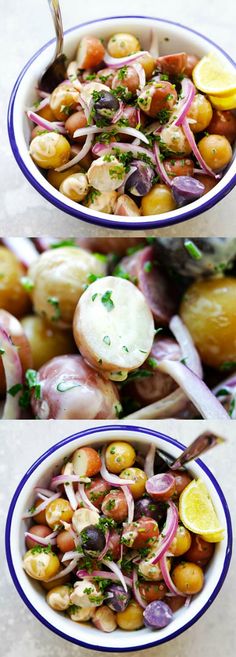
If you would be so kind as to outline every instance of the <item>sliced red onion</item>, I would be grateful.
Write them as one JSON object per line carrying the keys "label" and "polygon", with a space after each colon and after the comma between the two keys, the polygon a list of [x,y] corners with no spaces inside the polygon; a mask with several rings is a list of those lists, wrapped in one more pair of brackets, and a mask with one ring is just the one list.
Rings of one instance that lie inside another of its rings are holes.
{"label": "sliced red onion", "polygon": [[68,482],[69,483],[90,483],[91,479],[87,477],[82,477],[78,475],[74,474],[62,474],[54,477],[52,479],[50,484],[51,488],[55,489],[58,485],[64,484]]}
{"label": "sliced red onion", "polygon": [[151,30],[151,37],[150,41],[149,54],[151,54],[154,59],[158,58],[159,54],[158,39],[158,34],[156,30]]}
{"label": "sliced red onion", "polygon": [[133,67],[136,71],[138,75],[139,79],[139,87],[141,91],[145,86],[146,82],[146,76],[145,71],[142,65],[141,65],[138,61],[133,63]]}
{"label": "sliced red onion", "polygon": [[61,172],[73,166],[79,162],[87,155],[91,148],[93,141],[93,137],[92,135],[88,135],[84,144],[81,150],[73,159],[69,160],[69,162],[55,169],[57,172]]}
{"label": "sliced red onion", "polygon": [[15,386],[22,385],[23,375],[21,363],[17,349],[12,342],[6,331],[0,326],[0,357],[1,357],[6,379],[6,398],[3,410],[2,419],[6,420],[11,419],[18,419],[20,416],[19,398],[21,393],[21,387],[16,394],[12,394],[8,391],[14,390]]}
{"label": "sliced red onion", "polygon": [[43,501],[42,504],[38,505],[33,512],[28,511],[23,515],[23,519],[31,518],[33,517],[45,509],[51,502],[52,501],[60,497],[60,493],[56,493],[49,498],[48,498]]}
{"label": "sliced red onion", "polygon": [[79,558],[80,558],[84,555],[78,553],[78,556],[71,561],[66,568],[61,571],[58,572],[57,575],[54,576],[47,580],[47,582],[50,582],[61,578],[67,575],[72,572],[76,568]]}
{"label": "sliced red onion", "polygon": [[[148,140],[142,132],[134,128],[128,127],[121,127],[117,126],[117,133],[126,134],[132,136],[141,140],[145,143],[149,145]],[[72,138],[76,138],[82,136],[103,133],[105,128],[100,128],[96,126],[87,126],[89,127],[80,128],[75,131]],[[106,132],[113,132],[116,126],[114,125],[112,126],[106,126]],[[119,148],[119,143],[118,146]]]}
{"label": "sliced red onion", "polygon": [[178,511],[174,503],[170,499],[168,502],[169,507],[168,508],[165,526],[159,539],[158,542],[155,555],[149,562],[154,564],[160,561],[160,560],[166,552],[168,548],[174,539],[178,528]]}
{"label": "sliced red onion", "polygon": [[[64,485],[64,490],[70,504],[71,508],[75,511],[77,508],[78,504],[77,500],[73,486],[73,483],[67,481]],[[73,466],[71,462],[67,462],[65,466],[63,474],[67,476],[67,475],[71,476],[73,472]]]}
{"label": "sliced red onion", "polygon": [[137,147],[132,144],[122,143],[124,142],[119,142],[116,144],[110,145],[106,145],[102,143],[98,142],[92,148],[92,153],[99,156],[109,154],[114,154],[112,149],[118,149],[122,152],[133,152],[136,158],[139,154],[148,156],[153,165],[156,166],[156,161],[155,157],[153,153],[150,149],[146,149],[142,147]]}
{"label": "sliced red onion", "polygon": [[103,60],[107,67],[117,69],[129,64],[137,60],[145,55],[151,54],[147,51],[139,51],[137,52],[125,57],[116,58],[112,57],[107,53],[104,54]]}
{"label": "sliced red onion", "polygon": [[41,537],[35,534],[29,532],[25,532],[24,534],[26,538],[28,537],[37,542],[38,544],[43,545],[56,545],[57,541],[56,542],[56,538],[54,538],[54,533],[49,535],[46,537]]}
{"label": "sliced red onion", "polygon": [[134,500],[131,492],[128,485],[122,487],[122,489],[125,496],[128,508],[128,515],[127,522],[130,523],[133,521],[134,513]]}
{"label": "sliced red onion", "polygon": [[77,561],[84,556],[82,553],[78,552],[75,550],[71,550],[65,553],[64,554],[61,560],[62,564],[63,563],[67,561],[72,559],[76,559]]}
{"label": "sliced red onion", "polygon": [[108,530],[105,535],[105,545],[103,549],[98,558],[98,561],[102,560],[105,556],[109,548],[110,533]]}
{"label": "sliced red onion", "polygon": [[84,488],[84,484],[80,483],[79,483],[78,487],[78,491],[81,498],[83,502],[85,507],[97,513],[99,513],[99,509],[96,508],[89,499],[86,494]]}
{"label": "sliced red onion", "polygon": [[34,103],[36,104],[30,107],[26,109],[27,112],[31,111],[37,113],[49,104],[49,97],[47,97],[43,99],[38,103]]}
{"label": "sliced red onion", "polygon": [[186,406],[187,402],[187,397],[180,388],[179,388],[167,396],[160,400],[142,408],[127,416],[122,419],[147,419],[166,418],[175,417],[179,412],[183,411]]}
{"label": "sliced red onion", "polygon": [[158,369],[172,377],[178,384],[197,409],[204,419],[230,419],[228,414],[221,404],[212,393],[206,385],[194,372],[181,362],[176,361],[172,361],[165,359],[167,360],[160,361],[157,365],[157,369]]}
{"label": "sliced red onion", "polygon": [[5,246],[11,250],[14,254],[27,269],[39,256],[38,252],[33,243],[29,238],[20,238],[22,237],[12,238],[7,237],[3,238],[2,237],[2,241]]}
{"label": "sliced red onion", "polygon": [[184,607],[189,607],[190,604],[192,599],[192,596],[189,595],[188,598],[187,596],[184,604]]}
{"label": "sliced red onion", "polygon": [[134,597],[140,606],[144,609],[146,608],[147,604],[148,603],[145,603],[140,593],[138,579],[138,575],[136,570],[134,567],[133,571],[132,586]]}
{"label": "sliced red onion", "polygon": [[55,131],[61,134],[67,134],[67,132],[64,126],[64,122],[52,122],[47,120],[40,116],[39,116],[34,112],[30,110],[27,113],[28,118],[37,125],[41,127],[44,131],[45,130],[56,132]]}
{"label": "sliced red onion", "polygon": [[194,168],[193,171],[194,174],[208,175],[208,172],[205,170],[198,168]]}
{"label": "sliced red onion", "polygon": [[169,327],[174,336],[175,336],[176,340],[180,346],[183,358],[187,360],[187,366],[198,376],[202,379],[203,377],[203,373],[201,361],[198,353],[193,342],[191,335],[187,328],[179,316],[175,315],[170,319]]}
{"label": "sliced red onion", "polygon": [[218,179],[221,177],[220,174],[215,174],[211,168],[206,164],[199,150],[195,140],[194,135],[190,128],[190,127],[186,118],[185,118],[182,123],[182,127],[189,144],[194,154],[200,165],[208,174],[216,179]]}
{"label": "sliced red onion", "polygon": [[125,591],[127,592],[127,585],[123,574],[121,570],[118,566],[114,561],[106,560],[108,559],[104,559],[103,558],[102,563],[115,574],[120,581]]}
{"label": "sliced red onion", "polygon": [[122,184],[118,189],[119,194],[124,194],[125,192],[125,186],[128,179],[132,174],[133,173],[135,172],[137,167],[135,166],[131,166],[129,171],[128,172],[125,176]]}
{"label": "sliced red onion", "polygon": [[187,114],[194,99],[196,91],[195,86],[189,78],[184,78],[182,82],[181,91],[181,96],[184,96],[178,102],[173,111],[175,118],[171,125],[181,126]]}
{"label": "sliced red onion", "polygon": [[169,177],[165,169],[163,162],[161,161],[159,145],[155,140],[154,145],[154,152],[156,164],[156,170],[160,176],[160,177],[165,183],[167,186],[171,187],[172,182]]}
{"label": "sliced red onion", "polygon": [[170,575],[167,563],[167,558],[164,554],[160,560],[160,566],[164,581],[169,590],[175,595],[186,597],[183,593],[179,591],[179,590],[174,584]]}
{"label": "sliced red onion", "polygon": [[[98,577],[99,577],[113,581],[120,581],[120,578],[116,576],[113,572],[111,573],[108,572],[104,570],[95,570],[91,573],[83,569],[84,570],[78,570],[76,574],[79,578],[84,579],[92,579]],[[126,576],[124,576],[124,580],[128,586],[132,587],[132,579]]]}
{"label": "sliced red onion", "polygon": [[[100,473],[103,479],[114,486],[126,486],[127,488],[127,479],[123,479],[114,474],[110,473],[107,469],[105,463],[106,444],[102,449],[101,456],[101,460],[102,464],[101,466]],[[128,484],[134,484],[135,482],[134,480],[130,480]]]}
{"label": "sliced red onion", "polygon": [[148,478],[148,479],[154,475],[154,462],[156,450],[156,447],[154,443],[151,443],[145,459],[144,467],[144,471]]}
{"label": "sliced red onion", "polygon": [[53,497],[51,496],[55,493],[53,491],[48,489],[38,487],[34,487],[36,488],[34,489],[36,493],[43,495],[46,497]]}
{"label": "sliced red onion", "polygon": [[112,120],[111,123],[114,124],[122,117],[125,107],[125,103],[124,105],[123,101],[120,101],[120,105],[118,110],[117,111],[114,115]]}

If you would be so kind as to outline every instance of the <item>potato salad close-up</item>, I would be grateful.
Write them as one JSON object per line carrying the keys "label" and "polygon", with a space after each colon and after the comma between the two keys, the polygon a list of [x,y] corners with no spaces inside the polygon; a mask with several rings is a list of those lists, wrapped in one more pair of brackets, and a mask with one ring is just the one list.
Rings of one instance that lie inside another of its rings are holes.
{"label": "potato salad close-up", "polygon": [[206,418],[233,419],[236,415],[236,346],[235,333],[236,311],[236,240],[224,238],[169,239],[165,238],[98,238],[64,239],[46,238],[35,239],[15,238],[3,239],[0,248],[0,387],[2,419],[102,419],[125,418],[147,419],[164,418]]}

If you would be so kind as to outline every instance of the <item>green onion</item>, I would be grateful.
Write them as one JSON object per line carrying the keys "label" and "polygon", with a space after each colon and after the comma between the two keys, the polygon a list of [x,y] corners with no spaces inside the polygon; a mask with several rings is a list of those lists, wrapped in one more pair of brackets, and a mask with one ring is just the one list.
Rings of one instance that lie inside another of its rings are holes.
{"label": "green onion", "polygon": [[193,241],[189,239],[185,239],[184,241],[184,245],[189,254],[192,258],[196,260],[200,260],[202,257],[202,252],[201,252]]}

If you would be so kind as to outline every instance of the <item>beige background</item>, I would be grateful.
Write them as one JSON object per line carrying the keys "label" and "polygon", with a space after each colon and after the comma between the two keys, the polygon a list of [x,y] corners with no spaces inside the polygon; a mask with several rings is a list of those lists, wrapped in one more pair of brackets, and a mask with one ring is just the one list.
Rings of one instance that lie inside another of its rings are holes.
{"label": "beige background", "polygon": [[[236,3],[231,0],[177,0],[166,0],[158,3],[154,0],[120,0],[116,3],[106,0],[61,0],[61,4],[65,29],[81,22],[98,17],[120,14],[144,14],[162,17],[181,22],[203,33],[216,42],[235,58],[235,41]],[[105,229],[89,225],[61,212],[51,205],[32,188],[19,169],[10,150],[6,130],[6,122],[2,120],[1,108],[0,135],[1,152],[0,163],[1,172],[0,179],[0,235],[44,235],[49,233],[57,236],[72,235],[103,235]],[[34,52],[52,37],[53,29],[46,0],[0,0],[1,32],[1,45],[0,64],[2,71],[0,78],[0,94],[6,108],[11,91],[19,72]],[[234,206],[236,198],[235,190],[222,201],[207,213],[175,227],[159,229],[158,235],[185,236],[235,235],[236,221],[234,214]],[[123,234],[113,230],[110,234]]]}
{"label": "beige background", "polygon": [[[39,455],[51,445],[66,436],[85,428],[94,426],[96,422],[60,421],[37,422],[33,421],[6,421],[0,423],[0,468],[1,490],[1,521],[0,536],[3,543],[5,516],[13,492],[27,469]],[[68,643],[50,632],[34,618],[22,602],[14,587],[7,569],[6,561],[1,557],[0,599],[2,607],[0,612],[1,628],[4,629],[1,640],[1,654],[5,657],[63,657],[93,657],[103,654],[87,650]],[[234,556],[227,579],[219,595],[205,615],[195,625],[182,635],[168,644],[141,652],[128,653],[134,657],[175,657],[232,657],[236,639],[235,614],[236,564]],[[236,497],[235,476],[236,454],[236,436],[235,423],[231,422],[162,420],[154,422],[146,421],[145,426],[160,430],[181,441],[186,445],[204,429],[209,428],[226,438],[227,442],[217,447],[204,456],[204,460],[214,473],[223,489],[231,510],[234,525],[236,519]],[[127,646],[129,641],[129,636],[127,632]]]}

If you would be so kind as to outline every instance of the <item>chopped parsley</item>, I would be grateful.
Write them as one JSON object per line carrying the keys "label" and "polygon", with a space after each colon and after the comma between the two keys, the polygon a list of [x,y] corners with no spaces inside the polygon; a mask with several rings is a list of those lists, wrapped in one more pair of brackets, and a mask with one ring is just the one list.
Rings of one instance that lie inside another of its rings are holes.
{"label": "chopped parsley", "polygon": [[124,166],[116,165],[115,165],[109,169],[109,174],[111,178],[116,180],[121,181],[123,180],[125,174],[125,170]]}
{"label": "chopped parsley", "polygon": [[91,188],[84,200],[84,203],[85,205],[94,203],[96,199],[96,197],[101,195],[101,192],[95,189],[96,188]]}
{"label": "chopped parsley", "polygon": [[150,356],[147,360],[147,364],[153,369],[155,369],[156,368],[158,364],[156,359],[151,357]]}
{"label": "chopped parsley", "polygon": [[109,312],[113,310],[114,308],[114,303],[112,299],[111,300],[112,291],[108,290],[103,294],[102,298],[101,296],[101,301],[107,310]]}
{"label": "chopped parsley", "polygon": [[5,353],[5,349],[4,349],[0,347],[0,355],[6,354]]}
{"label": "chopped parsley", "polygon": [[235,398],[233,398],[230,403],[229,411],[229,415],[231,418],[235,409],[236,403],[236,402]]}
{"label": "chopped parsley", "polygon": [[81,384],[79,383],[74,383],[71,381],[62,381],[58,383],[56,389],[60,392],[67,392],[67,391],[77,387],[81,387]]}
{"label": "chopped parsley", "polygon": [[219,368],[220,370],[225,371],[230,370],[236,367],[236,361],[226,361],[220,365]]}
{"label": "chopped parsley", "polygon": [[71,247],[76,246],[75,242],[75,238],[71,238],[71,239],[62,240],[62,241],[52,244],[51,244],[50,248],[53,249],[55,249],[65,247]]}
{"label": "chopped parsley", "polygon": [[23,288],[24,288],[24,290],[28,292],[33,290],[34,286],[34,284],[32,280],[28,277],[26,276],[22,276],[20,280]]}
{"label": "chopped parsley", "polygon": [[87,275],[87,277],[89,284],[90,284],[103,277],[100,275],[96,275],[93,273],[91,273]]}
{"label": "chopped parsley", "polygon": [[126,76],[128,67],[126,66],[124,66],[120,69],[119,70],[117,76],[119,80],[124,80],[124,79]]}
{"label": "chopped parsley", "polygon": [[[156,116],[157,119],[161,125],[167,123],[169,119],[170,115],[170,110],[166,109],[163,109],[159,111]],[[169,97],[169,94],[168,95]]]}
{"label": "chopped parsley", "polygon": [[151,272],[153,267],[153,263],[150,261],[146,261],[144,264],[143,270],[144,268],[145,273],[149,273]]}
{"label": "chopped parsley", "polygon": [[95,300],[98,295],[98,293],[96,293],[92,295],[92,298],[91,296],[93,303]]}
{"label": "chopped parsley", "polygon": [[110,346],[111,345],[111,341],[109,336],[107,335],[103,337],[103,341],[106,345]]}
{"label": "chopped parsley", "polygon": [[61,312],[59,303],[59,299],[55,296],[51,296],[53,297],[48,297],[47,302],[54,308],[55,312],[53,316],[51,317],[52,321],[57,321],[61,316]]}
{"label": "chopped parsley", "polygon": [[9,389],[8,388],[7,393],[11,395],[13,397],[15,397],[18,393],[23,388],[22,384],[18,383],[19,384],[16,384]]}
{"label": "chopped parsley", "polygon": [[47,554],[52,553],[52,549],[50,544],[47,546],[42,546],[38,545],[31,549],[31,553],[34,555],[35,554],[45,553]]}
{"label": "chopped parsley", "polygon": [[[115,406],[116,417],[119,418],[121,415],[123,411],[123,410],[122,406],[120,402],[118,402]],[[117,460],[118,462],[118,459]]]}

